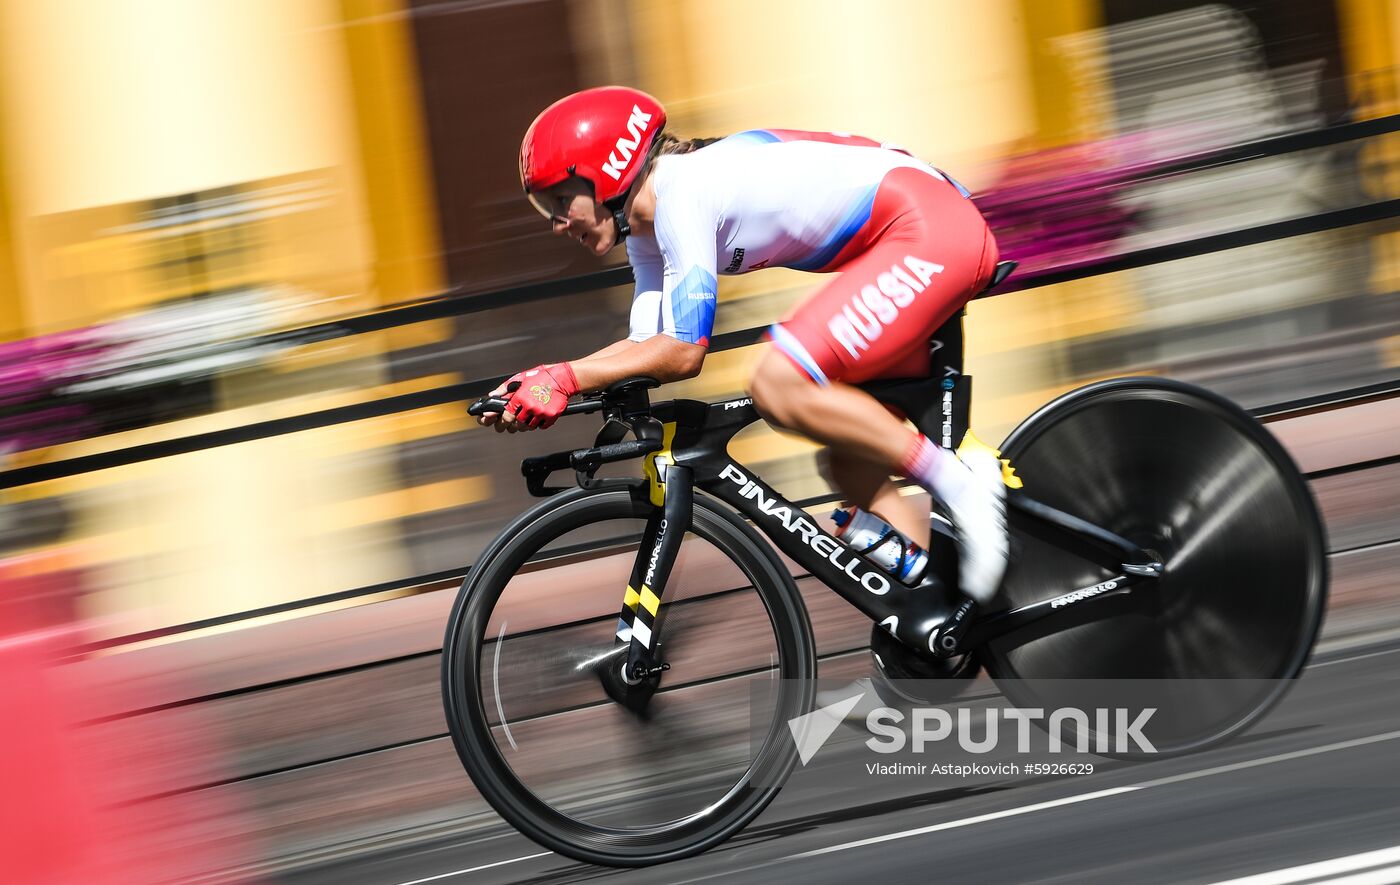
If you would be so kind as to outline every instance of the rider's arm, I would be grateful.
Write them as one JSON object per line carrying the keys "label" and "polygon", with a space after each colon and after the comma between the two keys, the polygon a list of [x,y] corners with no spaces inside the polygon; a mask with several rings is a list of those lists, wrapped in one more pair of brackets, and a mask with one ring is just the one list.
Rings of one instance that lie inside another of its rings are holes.
{"label": "rider's arm", "polygon": [[582,359],[570,363],[582,391],[596,390],[622,379],[638,375],[651,376],[664,383],[693,377],[699,373],[707,350],[706,345],[685,340],[675,335],[673,326],[667,323],[664,308],[664,292],[669,282],[657,244],[648,238],[636,237],[627,241],[628,258],[633,268],[636,285],[631,313],[629,338]]}
{"label": "rider's arm", "polygon": [[646,375],[665,383],[692,378],[701,371],[712,330],[717,296],[715,238],[712,213],[705,204],[703,193],[691,191],[676,196],[684,211],[657,215],[655,239],[640,237],[628,240],[627,249],[636,283],[628,340],[614,344],[590,356],[569,362],[580,391],[594,391],[631,376]]}
{"label": "rider's arm", "polygon": [[587,360],[601,359],[613,356],[634,346],[636,342],[630,339],[623,339],[606,346],[593,353],[580,358],[571,362],[579,362]]}
{"label": "rider's arm", "polygon": [[715,190],[699,179],[678,178],[665,181],[664,200],[658,183],[658,200],[653,225],[655,246],[662,269],[659,303],[658,332],[683,343],[708,348],[714,324],[717,301],[717,219],[722,211]]}
{"label": "rider's arm", "polygon": [[706,352],[705,347],[680,341],[667,335],[658,334],[641,342],[628,341],[619,343],[630,345],[625,349],[604,357],[594,356],[570,362],[581,391],[598,390],[624,378],[641,375],[653,377],[664,383],[690,378],[699,374]]}
{"label": "rider's arm", "polygon": [[570,362],[582,391],[598,390],[625,378],[640,375],[653,377],[664,383],[693,377],[699,373],[707,350],[704,345],[687,342],[668,334],[662,314],[663,271],[660,257],[650,245],[639,240],[628,242],[629,256],[637,283],[631,315],[629,337],[580,360]]}

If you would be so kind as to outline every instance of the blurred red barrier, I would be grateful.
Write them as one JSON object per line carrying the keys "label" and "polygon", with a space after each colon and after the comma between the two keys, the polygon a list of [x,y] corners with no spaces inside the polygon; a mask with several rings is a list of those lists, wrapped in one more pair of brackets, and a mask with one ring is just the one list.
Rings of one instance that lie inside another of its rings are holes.
{"label": "blurred red barrier", "polygon": [[[217,801],[197,792],[162,796],[162,788],[189,754],[179,741],[140,725],[141,719],[123,721],[121,729],[85,722],[92,705],[84,701],[94,692],[121,692],[126,710],[140,706],[136,690],[102,679],[102,667],[72,667],[72,652],[84,640],[72,606],[79,590],[77,573],[35,568],[33,557],[0,562],[0,795],[0,881],[34,885],[180,882],[199,877],[209,881],[247,881],[233,870],[248,858],[242,846],[222,834],[237,830],[227,797]],[[159,764],[134,764],[131,760],[150,760]]]}
{"label": "blurred red barrier", "polygon": [[122,881],[118,869],[103,866],[100,841],[92,839],[101,829],[91,795],[84,787],[102,775],[88,768],[68,725],[72,720],[67,693],[54,677],[54,665],[71,639],[54,609],[57,601],[66,598],[60,572],[36,577],[24,575],[22,565],[7,563],[0,567],[0,724],[0,780],[6,800],[0,803],[0,879],[22,883],[79,882],[105,883]]}

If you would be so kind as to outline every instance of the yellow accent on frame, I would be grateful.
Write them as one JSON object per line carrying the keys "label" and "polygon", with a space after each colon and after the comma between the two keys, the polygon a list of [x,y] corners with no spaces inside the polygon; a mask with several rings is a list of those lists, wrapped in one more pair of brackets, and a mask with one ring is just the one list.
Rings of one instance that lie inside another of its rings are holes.
{"label": "yellow accent on frame", "polygon": [[671,448],[676,429],[676,422],[669,422],[663,425],[663,446],[659,451],[643,459],[643,469],[649,483],[650,501],[654,506],[663,506],[665,502],[665,482],[663,478],[664,471],[659,469],[659,465],[670,465],[675,463],[671,452]]}
{"label": "yellow accent on frame", "polygon": [[643,607],[651,614],[655,616],[658,610],[660,602],[660,598],[652,591],[650,587],[644,585],[641,592],[640,600]]}
{"label": "yellow accent on frame", "polygon": [[1008,487],[1018,489],[1023,488],[1023,482],[1015,473],[1015,469],[1008,459],[1003,459],[999,450],[981,441],[970,429],[965,434],[957,450],[959,458],[966,452],[981,450],[989,451],[1000,460],[1002,467],[1002,480]]}
{"label": "yellow accent on frame", "polygon": [[624,606],[635,611],[641,598],[637,591],[629,585],[626,590],[624,601]]}

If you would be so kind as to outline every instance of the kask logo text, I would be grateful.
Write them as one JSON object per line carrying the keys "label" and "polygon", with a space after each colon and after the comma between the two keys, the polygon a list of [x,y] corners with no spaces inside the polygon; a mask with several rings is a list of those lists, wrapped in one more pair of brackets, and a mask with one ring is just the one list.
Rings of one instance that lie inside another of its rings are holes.
{"label": "kask logo text", "polygon": [[647,131],[652,120],[652,115],[646,113],[635,104],[627,124],[630,137],[622,137],[617,140],[615,148],[610,154],[607,162],[603,164],[602,171],[615,180],[619,180],[632,162],[635,152],[641,143],[642,137]]}

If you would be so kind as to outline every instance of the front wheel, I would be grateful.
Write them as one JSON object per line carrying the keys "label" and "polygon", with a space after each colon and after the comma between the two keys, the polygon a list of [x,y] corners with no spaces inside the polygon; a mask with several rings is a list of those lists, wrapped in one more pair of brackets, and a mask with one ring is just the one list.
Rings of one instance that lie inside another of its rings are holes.
{"label": "front wheel", "polygon": [[443,653],[443,698],[451,736],[462,762],[485,799],[510,823],[543,846],[578,860],[616,866],[639,866],[698,854],[742,829],[774,798],[797,758],[787,722],[811,709],[816,656],[810,625],[796,585],[775,554],[739,517],[702,494],[695,494],[693,516],[662,598],[652,650],[671,668],[646,679],[632,693],[625,682],[626,645],[617,641],[619,614],[651,506],[623,490],[560,493],[521,517],[494,541],[463,585],[449,621]]}
{"label": "front wheel", "polygon": [[[1117,695],[1140,707],[1156,706],[1157,755],[1199,750],[1240,733],[1280,699],[1308,659],[1324,613],[1329,578],[1322,525],[1307,483],[1282,447],[1251,415],[1223,397],[1191,385],[1159,378],[1123,378],[1083,387],[1045,406],[1014,431],[1002,446],[1032,497],[1112,531],[1158,553],[1165,564],[1165,576],[1136,590],[1147,603],[1132,611],[1027,641],[1011,633],[981,650],[989,672],[1018,707],[1083,707],[1086,700]],[[1004,581],[1002,599],[1011,608],[1105,581],[1110,575],[1093,564],[1014,529],[1017,552]]]}

